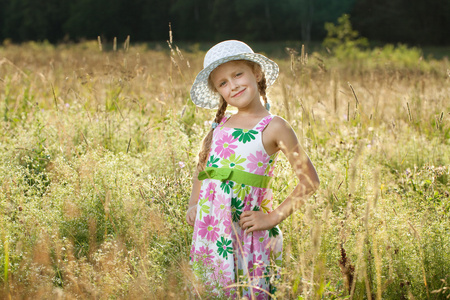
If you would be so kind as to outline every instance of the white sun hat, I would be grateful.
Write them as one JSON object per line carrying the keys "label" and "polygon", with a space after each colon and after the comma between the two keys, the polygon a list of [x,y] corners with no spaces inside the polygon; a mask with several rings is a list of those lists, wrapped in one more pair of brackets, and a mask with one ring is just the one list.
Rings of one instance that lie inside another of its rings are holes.
{"label": "white sun hat", "polygon": [[228,40],[217,44],[210,49],[206,54],[204,60],[203,68],[196,77],[190,91],[191,99],[197,106],[210,109],[213,109],[217,107],[220,101],[220,97],[219,93],[211,89],[208,83],[209,77],[212,71],[220,65],[229,61],[242,60],[246,60],[254,62],[260,65],[265,75],[267,87],[271,86],[277,78],[279,72],[279,68],[277,64],[263,55],[256,53],[246,44],[240,41],[234,40]]}

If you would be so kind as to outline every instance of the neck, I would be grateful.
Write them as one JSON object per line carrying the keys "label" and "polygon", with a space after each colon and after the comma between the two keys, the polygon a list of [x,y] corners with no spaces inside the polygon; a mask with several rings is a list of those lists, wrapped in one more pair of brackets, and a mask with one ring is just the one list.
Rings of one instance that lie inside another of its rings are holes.
{"label": "neck", "polygon": [[256,116],[263,115],[268,115],[269,113],[259,100],[258,102],[255,103],[255,104],[244,107],[238,108],[238,112],[235,114],[237,115],[245,117],[246,116],[253,116],[258,115]]}

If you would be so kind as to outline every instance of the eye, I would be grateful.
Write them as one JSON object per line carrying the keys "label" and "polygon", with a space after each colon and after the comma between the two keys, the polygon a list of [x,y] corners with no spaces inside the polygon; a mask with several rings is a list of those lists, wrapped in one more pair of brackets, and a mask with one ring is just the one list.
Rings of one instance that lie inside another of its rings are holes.
{"label": "eye", "polygon": [[220,82],[218,86],[221,87],[225,86],[226,82],[224,81],[222,82]]}
{"label": "eye", "polygon": [[240,77],[243,73],[244,72],[238,72],[237,74],[236,72],[236,77]]}

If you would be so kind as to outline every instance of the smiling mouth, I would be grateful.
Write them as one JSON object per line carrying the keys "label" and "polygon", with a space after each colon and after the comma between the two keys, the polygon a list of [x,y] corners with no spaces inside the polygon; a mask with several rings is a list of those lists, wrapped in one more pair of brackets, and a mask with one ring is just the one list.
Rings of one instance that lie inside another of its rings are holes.
{"label": "smiling mouth", "polygon": [[242,96],[242,93],[247,89],[244,89],[242,90],[236,94],[232,96],[232,98],[239,97],[241,94]]}

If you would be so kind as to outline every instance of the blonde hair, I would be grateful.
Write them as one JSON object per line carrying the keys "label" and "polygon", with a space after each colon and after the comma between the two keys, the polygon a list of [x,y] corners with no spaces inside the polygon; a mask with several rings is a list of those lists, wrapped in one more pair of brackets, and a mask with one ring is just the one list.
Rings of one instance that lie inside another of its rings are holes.
{"label": "blonde hair", "polygon": [[[199,158],[197,166],[198,173],[199,172],[203,171],[206,166],[211,147],[212,140],[213,134],[214,129],[212,128],[205,137],[202,144],[202,147],[199,153]],[[263,98],[265,106],[268,102],[266,91],[267,87],[266,80],[264,73],[263,73],[260,65],[251,61],[245,60],[241,60],[250,66],[254,74],[261,73],[261,78],[258,84],[258,88],[260,95]],[[215,117],[214,122],[219,124],[225,115],[226,109],[228,105],[224,98],[221,95],[218,109]],[[208,80],[209,88],[215,89],[210,77]]]}

